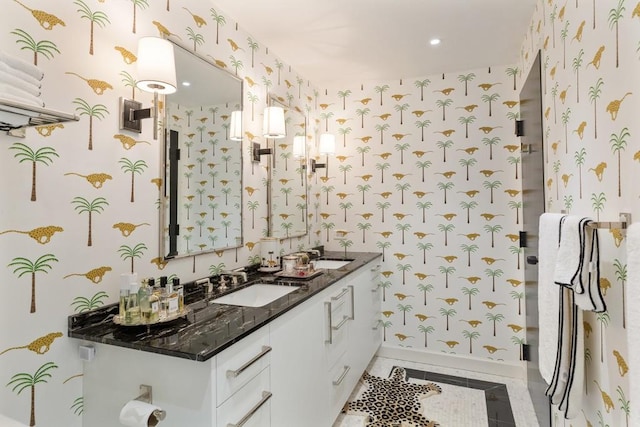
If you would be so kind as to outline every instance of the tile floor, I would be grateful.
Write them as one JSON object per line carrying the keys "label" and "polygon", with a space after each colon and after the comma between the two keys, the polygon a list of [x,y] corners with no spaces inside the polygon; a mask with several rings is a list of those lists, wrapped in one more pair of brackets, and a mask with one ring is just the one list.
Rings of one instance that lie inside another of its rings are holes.
{"label": "tile floor", "polygon": [[[442,388],[442,394],[431,396],[423,400],[424,414],[428,419],[438,422],[441,427],[539,427],[534,410],[524,381],[503,377],[392,359],[376,357],[369,366],[368,371],[371,375],[387,378],[393,366],[405,367],[409,382],[417,383],[434,382]],[[364,417],[351,415],[340,415],[332,427],[364,427]],[[358,387],[351,395],[350,400],[355,400],[363,391]]]}

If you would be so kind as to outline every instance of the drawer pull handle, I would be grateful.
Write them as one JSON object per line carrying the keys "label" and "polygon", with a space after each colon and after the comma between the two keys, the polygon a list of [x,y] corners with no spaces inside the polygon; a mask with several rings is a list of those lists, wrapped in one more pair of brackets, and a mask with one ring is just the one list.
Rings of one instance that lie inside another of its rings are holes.
{"label": "drawer pull handle", "polygon": [[333,301],[335,301],[341,299],[349,290],[346,288],[344,288],[341,293],[336,296],[332,296],[331,299]]}
{"label": "drawer pull handle", "polygon": [[351,320],[348,316],[344,316],[342,321],[337,325],[332,327],[332,329],[337,331],[338,330],[343,327],[345,323],[346,324],[347,321]]}
{"label": "drawer pull handle", "polygon": [[239,422],[234,424],[229,422],[226,427],[242,427],[272,396],[272,392],[264,391],[262,393],[262,399],[252,408],[249,411]]}
{"label": "drawer pull handle", "polygon": [[331,327],[332,321],[332,314],[331,316],[332,311],[331,302],[325,302],[325,306],[327,315],[327,323],[326,323],[328,327],[327,332],[327,338],[324,343],[331,344],[332,344],[332,325]]}
{"label": "drawer pull handle", "polygon": [[273,349],[269,346],[263,346],[261,352],[236,370],[227,370],[227,377],[232,378],[238,377],[243,372],[256,362],[267,354]]}
{"label": "drawer pull handle", "polygon": [[354,287],[353,285],[349,285],[348,287],[350,291],[351,295],[351,301],[350,299],[351,305],[351,314],[350,318],[351,320],[355,320],[355,295]]}
{"label": "drawer pull handle", "polygon": [[347,375],[350,370],[350,366],[345,365],[342,373],[338,379],[332,382],[334,386],[337,386],[341,384]]}

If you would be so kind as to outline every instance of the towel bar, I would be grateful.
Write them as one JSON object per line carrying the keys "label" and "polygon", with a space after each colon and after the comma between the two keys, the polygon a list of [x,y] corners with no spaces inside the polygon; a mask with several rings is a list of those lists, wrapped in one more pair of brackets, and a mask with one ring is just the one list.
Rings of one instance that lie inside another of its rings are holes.
{"label": "towel bar", "polygon": [[608,222],[600,221],[595,221],[588,224],[589,227],[599,229],[618,229],[625,230],[631,223],[631,213],[620,213],[620,221],[614,222],[606,221]]}

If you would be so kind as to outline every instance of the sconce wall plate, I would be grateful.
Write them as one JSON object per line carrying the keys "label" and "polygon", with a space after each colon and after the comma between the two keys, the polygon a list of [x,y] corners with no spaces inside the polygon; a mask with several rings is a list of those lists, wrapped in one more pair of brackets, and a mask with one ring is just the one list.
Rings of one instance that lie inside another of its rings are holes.
{"label": "sconce wall plate", "polygon": [[316,169],[325,168],[326,168],[326,164],[324,163],[317,163],[315,159],[311,159],[311,169],[312,173],[316,173]]}
{"label": "sconce wall plate", "polygon": [[260,144],[256,142],[254,142],[252,146],[252,158],[253,162],[260,162],[262,154],[263,155],[272,154],[272,150],[270,148],[262,149],[260,148]]}
{"label": "sconce wall plate", "polygon": [[138,110],[142,109],[142,103],[131,99],[126,99],[120,96],[120,130],[126,130],[138,133],[142,133],[142,124],[140,119],[134,119],[132,112]]}

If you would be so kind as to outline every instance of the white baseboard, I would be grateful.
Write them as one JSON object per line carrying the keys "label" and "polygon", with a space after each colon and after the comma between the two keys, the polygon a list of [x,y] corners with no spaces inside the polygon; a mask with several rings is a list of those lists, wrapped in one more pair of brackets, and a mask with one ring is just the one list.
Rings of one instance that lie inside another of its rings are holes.
{"label": "white baseboard", "polygon": [[526,380],[526,362],[513,362],[497,361],[470,357],[452,354],[440,353],[399,347],[387,346],[383,344],[377,352],[377,356],[419,363],[424,363],[454,369],[460,369],[475,372],[506,377]]}

